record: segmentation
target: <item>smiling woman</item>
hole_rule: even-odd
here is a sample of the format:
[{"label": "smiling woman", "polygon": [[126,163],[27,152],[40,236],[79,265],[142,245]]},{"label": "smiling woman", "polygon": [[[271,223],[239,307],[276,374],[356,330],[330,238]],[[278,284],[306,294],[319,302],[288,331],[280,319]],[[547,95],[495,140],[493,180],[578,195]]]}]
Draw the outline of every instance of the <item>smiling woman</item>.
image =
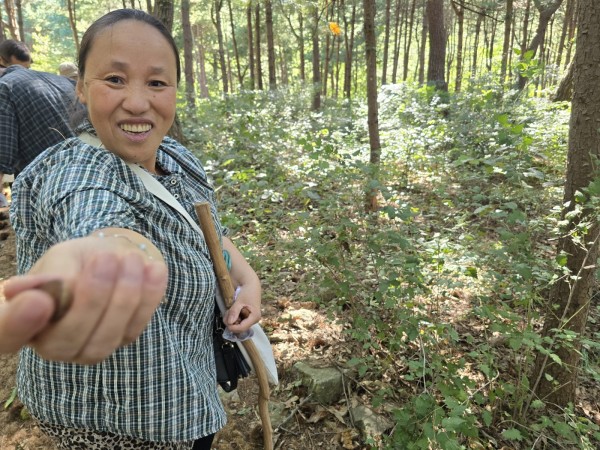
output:
[{"label": "smiling woman", "polygon": [[[195,228],[149,192],[128,163],[138,164],[173,194],[193,218],[195,203],[208,202],[224,249],[231,255],[231,278],[240,293],[224,320],[233,334],[245,331],[260,320],[261,287],[257,275],[225,235],[218,219],[213,189],[200,162],[193,154],[166,134],[173,121],[180,70],[178,52],[172,38],[162,24],[144,11],[121,9],[99,18],[84,34],[79,57],[77,95],[87,108],[88,117],[78,128],[79,135],[46,150],[42,156],[24,170],[14,183],[11,221],[16,232],[18,272],[25,275],[9,280],[4,288],[9,307],[0,310],[0,342],[11,333],[15,317],[20,318],[20,332],[2,352],[23,346],[18,375],[19,396],[43,431],[57,440],[59,448],[209,449],[214,435],[224,425],[226,417],[217,392],[212,336],[216,281],[207,245]],[[52,321],[54,302],[39,286],[55,279],[70,293],[70,306],[58,320]],[[242,308],[250,314],[241,317]]]}]

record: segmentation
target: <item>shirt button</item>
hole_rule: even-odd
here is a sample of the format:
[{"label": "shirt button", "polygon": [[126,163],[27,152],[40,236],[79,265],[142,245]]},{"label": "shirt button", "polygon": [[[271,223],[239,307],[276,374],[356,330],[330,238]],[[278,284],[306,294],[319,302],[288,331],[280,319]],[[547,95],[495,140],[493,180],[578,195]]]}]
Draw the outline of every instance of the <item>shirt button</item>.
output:
[{"label": "shirt button", "polygon": [[179,198],[179,194],[175,194],[173,195],[175,199],[178,199]]},{"label": "shirt button", "polygon": [[170,183],[173,185],[177,184],[177,180],[174,178],[172,179],[171,179]]}]

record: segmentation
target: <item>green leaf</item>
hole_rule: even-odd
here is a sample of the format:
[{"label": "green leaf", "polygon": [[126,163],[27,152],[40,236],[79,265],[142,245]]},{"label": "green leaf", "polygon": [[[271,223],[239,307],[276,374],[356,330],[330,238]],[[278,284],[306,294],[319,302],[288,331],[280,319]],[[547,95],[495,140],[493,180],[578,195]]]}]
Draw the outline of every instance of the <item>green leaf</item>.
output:
[{"label": "green leaf", "polygon": [[14,387],[11,393],[11,394],[7,400],[4,404],[4,409],[8,409],[17,397],[17,389],[15,388]]},{"label": "green leaf", "polygon": [[519,430],[515,428],[511,428],[511,429],[504,430],[501,434],[503,438],[510,440],[514,440],[521,441],[523,438]]},{"label": "green leaf", "polygon": [[482,418],[486,427],[489,427],[492,423],[493,417],[491,412],[487,410],[484,410],[482,413]]}]

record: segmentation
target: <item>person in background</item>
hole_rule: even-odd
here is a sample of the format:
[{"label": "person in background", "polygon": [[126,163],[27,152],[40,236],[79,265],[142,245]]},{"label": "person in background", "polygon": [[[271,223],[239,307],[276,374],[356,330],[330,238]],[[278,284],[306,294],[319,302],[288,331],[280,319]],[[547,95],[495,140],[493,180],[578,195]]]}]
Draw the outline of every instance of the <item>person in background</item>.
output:
[{"label": "person in background", "polygon": [[[11,63],[0,76],[0,187],[4,186],[4,174],[16,175],[45,149],[74,135],[70,122],[72,117],[78,111],[82,112],[83,108],[79,103],[75,94],[75,81],[66,77],[30,69],[23,65],[14,62],[26,57],[31,60],[27,47],[16,41],[5,41],[0,44],[0,57],[3,62]],[[0,207],[6,206],[6,199],[0,190]]]},{"label": "person in background", "polygon": [[32,61],[29,49],[25,43],[15,40],[9,39],[0,43],[0,76],[10,65],[19,65],[26,68],[30,68]]},{"label": "person in background", "polygon": [[[231,279],[240,294],[224,319],[231,332],[242,333],[260,320],[261,288],[258,276],[228,238],[218,218],[214,191],[199,160],[186,148],[166,135],[175,118],[177,86],[181,76],[179,53],[170,33],[159,20],[141,10],[123,9],[108,13],[92,24],[83,36],[79,53],[77,93],[89,116],[77,130],[83,134],[47,149],[14,180],[10,219],[16,232],[18,273],[23,274],[6,282],[5,292],[8,303],[0,313],[0,341],[13,326],[7,316],[31,324],[6,346],[10,351],[32,336],[21,352],[17,380],[20,398],[44,432],[55,439],[60,449],[210,449],[214,434],[225,425],[226,415],[218,395],[212,337],[217,279],[204,237],[175,210],[150,193],[130,165],[136,164],[172,193],[193,218],[195,203],[208,201],[223,248],[231,255]],[[39,289],[41,283],[58,278],[72,293],[71,306],[63,317],[51,323],[52,299]]]},{"label": "person in background", "polygon": [[79,80],[78,79],[78,70],[76,65],[70,62],[64,62],[59,65],[59,74],[75,81]]}]

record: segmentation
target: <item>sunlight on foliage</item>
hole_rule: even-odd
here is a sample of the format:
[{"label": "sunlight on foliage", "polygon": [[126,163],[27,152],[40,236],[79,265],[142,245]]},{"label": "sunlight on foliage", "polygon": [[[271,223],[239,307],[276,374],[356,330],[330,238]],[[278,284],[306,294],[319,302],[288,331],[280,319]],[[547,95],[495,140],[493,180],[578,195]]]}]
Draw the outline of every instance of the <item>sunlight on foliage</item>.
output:
[{"label": "sunlight on foliage", "polygon": [[[348,367],[354,367],[373,407],[386,409],[395,421],[392,434],[383,437],[386,448],[421,449],[457,449],[489,442],[497,448],[517,442],[531,443],[540,438],[566,446],[593,441],[584,435],[600,431],[577,410],[565,411],[563,417],[545,417],[542,402],[531,397],[529,374],[535,352],[544,348],[539,330],[541,305],[564,260],[554,255],[554,243],[560,232],[560,209],[568,133],[569,107],[504,92],[484,77],[460,94],[442,97],[432,90],[405,84],[385,86],[380,93],[380,127],[383,151],[380,185],[382,208],[376,215],[364,215],[362,201],[368,167],[368,139],[365,103],[346,101],[330,105],[318,114],[309,113],[311,97],[308,91],[290,89],[277,92],[242,92],[221,101],[205,102],[184,121],[194,151],[201,157],[216,186],[224,224],[230,228],[233,238],[253,264],[266,286],[264,302],[273,302],[282,294],[298,301],[314,301],[332,320],[342,325],[351,353],[345,356]],[[586,372],[597,378],[598,348],[588,339]],[[520,415],[528,409],[530,417]]]}]

